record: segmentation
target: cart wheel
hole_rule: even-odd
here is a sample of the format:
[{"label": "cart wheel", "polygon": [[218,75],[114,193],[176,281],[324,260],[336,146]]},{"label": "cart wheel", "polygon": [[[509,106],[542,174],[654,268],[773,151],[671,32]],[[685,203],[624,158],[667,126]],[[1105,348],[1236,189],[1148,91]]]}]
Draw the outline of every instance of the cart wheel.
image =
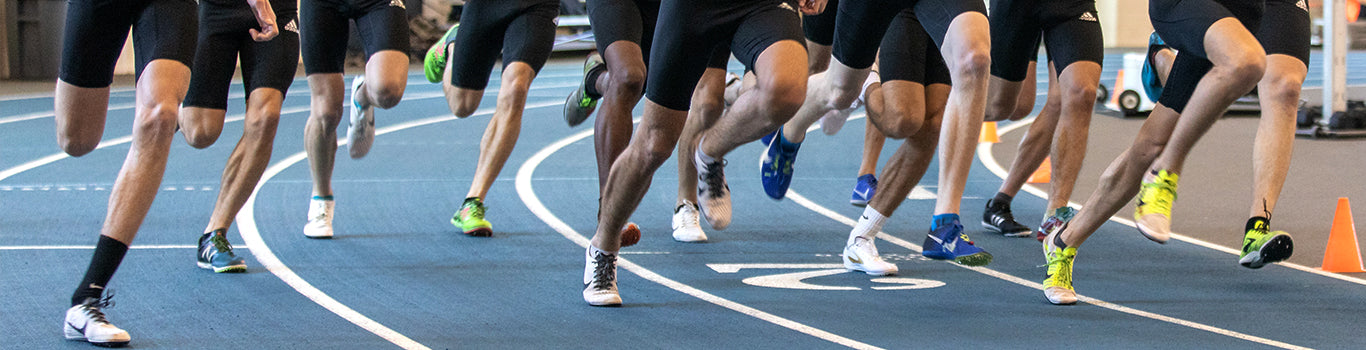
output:
[{"label": "cart wheel", "polygon": [[1109,98],[1109,91],[1107,87],[1103,85],[1098,85],[1096,93],[1096,101],[1101,104]]},{"label": "cart wheel", "polygon": [[1138,108],[1141,102],[1141,99],[1137,92],[1132,90],[1127,90],[1119,95],[1118,106],[1125,116],[1129,116],[1138,114]]}]

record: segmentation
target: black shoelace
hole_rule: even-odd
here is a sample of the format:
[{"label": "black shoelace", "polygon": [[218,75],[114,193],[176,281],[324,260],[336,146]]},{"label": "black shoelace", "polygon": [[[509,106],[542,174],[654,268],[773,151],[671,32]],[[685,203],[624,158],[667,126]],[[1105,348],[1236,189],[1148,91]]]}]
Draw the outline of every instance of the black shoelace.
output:
[{"label": "black shoelace", "polygon": [[615,279],[615,267],[616,261],[615,256],[603,253],[595,255],[594,281],[592,287],[596,290],[602,290],[610,288]]},{"label": "black shoelace", "polygon": [[113,298],[114,294],[112,289],[107,289],[101,298],[88,298],[83,305],[84,306],[83,310],[91,320],[98,322],[108,323],[106,317],[100,309],[109,308],[114,306]]},{"label": "black shoelace", "polygon": [[[703,182],[707,184],[707,189],[705,192],[708,197],[716,198],[722,196],[722,190],[725,186],[724,179],[724,167],[726,164],[726,160],[718,160],[704,165],[708,171],[701,178]],[[699,188],[699,194],[704,193]]]}]

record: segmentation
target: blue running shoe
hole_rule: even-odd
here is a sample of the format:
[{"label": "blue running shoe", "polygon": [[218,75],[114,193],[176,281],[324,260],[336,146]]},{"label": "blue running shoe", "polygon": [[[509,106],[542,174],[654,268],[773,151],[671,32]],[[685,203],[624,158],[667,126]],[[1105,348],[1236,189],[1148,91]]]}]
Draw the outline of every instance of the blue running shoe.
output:
[{"label": "blue running shoe", "polygon": [[778,200],[783,199],[791,183],[794,162],[801,143],[795,143],[796,146],[789,150],[782,148],[782,134],[780,129],[763,137],[762,141],[767,149],[761,156],[761,180],[766,194],[772,198]]},{"label": "blue running shoe", "polygon": [[876,192],[877,184],[877,178],[872,174],[865,174],[857,177],[857,182],[852,194],[850,202],[853,205],[857,207],[865,207],[871,200]]},{"label": "blue running shoe", "polygon": [[1161,81],[1157,74],[1156,68],[1153,66],[1154,56],[1160,50],[1169,48],[1157,33],[1153,31],[1150,35],[1146,57],[1142,69],[1142,78],[1144,91],[1150,101],[1157,101],[1162,94],[1163,88]]},{"label": "blue running shoe", "polygon": [[197,266],[201,268],[211,270],[216,273],[245,272],[247,267],[243,259],[235,255],[232,250],[232,246],[228,242],[225,236],[226,229],[220,229],[206,233],[200,237],[198,246],[199,250]]},{"label": "blue running shoe", "polygon": [[923,245],[922,255],[928,258],[940,260],[952,260],[960,264],[970,266],[986,266],[992,261],[992,255],[980,248],[976,247],[967,235],[963,233],[963,227],[959,221],[955,220],[951,224],[941,226],[937,229],[930,231]]}]

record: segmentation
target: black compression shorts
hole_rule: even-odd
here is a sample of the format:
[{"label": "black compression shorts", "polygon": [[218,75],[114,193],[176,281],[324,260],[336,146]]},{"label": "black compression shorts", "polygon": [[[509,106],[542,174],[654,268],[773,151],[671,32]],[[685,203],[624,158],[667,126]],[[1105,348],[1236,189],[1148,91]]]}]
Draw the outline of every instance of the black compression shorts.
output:
[{"label": "black compression shorts", "polygon": [[648,71],[646,98],[664,107],[675,110],[688,110],[693,90],[710,61],[715,61],[716,48],[728,43],[730,50],[747,68],[752,69],[758,57],[764,50],[781,41],[788,40],[804,45],[799,12],[793,2],[778,0],[664,0],[661,5],[660,16],[650,60],[655,63]]},{"label": "black compression shorts", "polygon": [[1040,41],[1047,46],[1048,57],[1060,74],[1074,62],[1087,61],[1102,64],[1104,54],[1102,30],[1098,21],[1094,0],[1068,0],[1060,1],[1038,0],[992,0],[990,16],[992,43],[992,75],[1013,82],[1024,81],[1030,62],[1036,60]]},{"label": "black compression shorts", "polygon": [[279,35],[271,40],[263,42],[254,41],[247,30],[260,28],[252,11],[244,0],[201,0],[199,36],[189,89],[184,101],[184,106],[226,110],[230,83],[240,56],[244,90],[248,97],[256,88],[271,88],[285,94],[292,83],[297,67],[299,52],[299,34],[297,30],[297,12],[293,0],[271,1],[271,5],[276,15]]},{"label": "black compression shorts", "polygon": [[839,4],[832,56],[841,63],[852,68],[866,68],[871,66],[876,57],[876,53],[887,29],[894,17],[903,9],[912,8],[923,27],[937,46],[941,46],[953,19],[966,12],[986,13],[985,4],[979,0],[862,0],[858,1],[844,1]]},{"label": "black compression shorts", "polygon": [[820,45],[829,46],[833,44],[837,11],[839,0],[829,0],[826,6],[826,10],[820,14],[811,16],[803,16],[802,20],[803,30],[806,39],[811,42]]},{"label": "black compression shorts", "polygon": [[951,84],[949,71],[937,46],[933,45],[931,39],[911,10],[906,8],[894,18],[883,38],[879,55],[881,66],[880,76],[883,83],[894,80],[908,81],[924,85],[937,84]]},{"label": "black compression shorts", "polygon": [[134,43],[135,59],[135,79],[140,77],[144,68],[153,60],[166,59],[178,61],[190,68],[194,56],[197,21],[195,0],[68,0],[59,79],[77,87],[92,88],[107,87],[111,84],[115,66],[131,28]]},{"label": "black compression shorts", "polygon": [[1199,81],[1214,66],[1207,58],[1203,42],[1205,34],[1213,23],[1224,18],[1232,17],[1240,21],[1249,32],[1256,33],[1259,28],[1263,10],[1263,1],[1233,0],[1152,0],[1148,6],[1154,28],[1167,44],[1179,51],[1158,102],[1179,113],[1183,111]]},{"label": "black compression shorts", "polygon": [[601,52],[605,52],[608,46],[614,42],[623,41],[631,42],[640,46],[644,61],[648,65],[651,45],[653,38],[659,11],[660,4],[659,0],[588,0],[587,5],[597,48]]},{"label": "black compression shorts", "polygon": [[1265,7],[1265,12],[1262,18],[1260,27],[1255,34],[1268,55],[1279,54],[1291,56],[1299,59],[1308,67],[1310,52],[1310,15],[1307,8],[1301,8],[1297,4],[1303,3],[1296,0],[1266,0]]},{"label": "black compression shorts", "polygon": [[299,12],[302,38],[301,42],[303,61],[307,74],[343,72],[349,34],[349,21],[354,20],[367,58],[379,51],[392,50],[407,54],[410,48],[407,15],[402,1],[384,0],[302,0]]},{"label": "black compression shorts", "polygon": [[451,84],[456,87],[481,91],[487,86],[493,66],[501,52],[505,68],[510,62],[522,62],[530,65],[534,71],[539,72],[549,56],[553,46],[559,5],[558,0],[471,0],[466,2],[461,18],[460,26],[447,55],[451,62]]}]

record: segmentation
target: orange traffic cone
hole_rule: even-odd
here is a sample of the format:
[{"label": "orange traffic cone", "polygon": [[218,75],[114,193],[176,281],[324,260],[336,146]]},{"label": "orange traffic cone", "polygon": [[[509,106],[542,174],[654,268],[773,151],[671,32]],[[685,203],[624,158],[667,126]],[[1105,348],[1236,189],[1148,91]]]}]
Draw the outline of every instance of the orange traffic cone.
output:
[{"label": "orange traffic cone", "polygon": [[1358,244],[1349,202],[1346,197],[1340,197],[1338,203],[1332,227],[1325,252],[1321,269],[1325,271],[1342,273],[1349,272],[1366,272],[1363,266]]},{"label": "orange traffic cone", "polygon": [[1028,183],[1047,183],[1051,182],[1051,162],[1050,157],[1044,160],[1039,167],[1027,180]]},{"label": "orange traffic cone", "polygon": [[979,139],[979,143],[999,143],[1000,141],[999,136],[997,131],[996,122],[984,122],[981,129],[981,133]]}]

